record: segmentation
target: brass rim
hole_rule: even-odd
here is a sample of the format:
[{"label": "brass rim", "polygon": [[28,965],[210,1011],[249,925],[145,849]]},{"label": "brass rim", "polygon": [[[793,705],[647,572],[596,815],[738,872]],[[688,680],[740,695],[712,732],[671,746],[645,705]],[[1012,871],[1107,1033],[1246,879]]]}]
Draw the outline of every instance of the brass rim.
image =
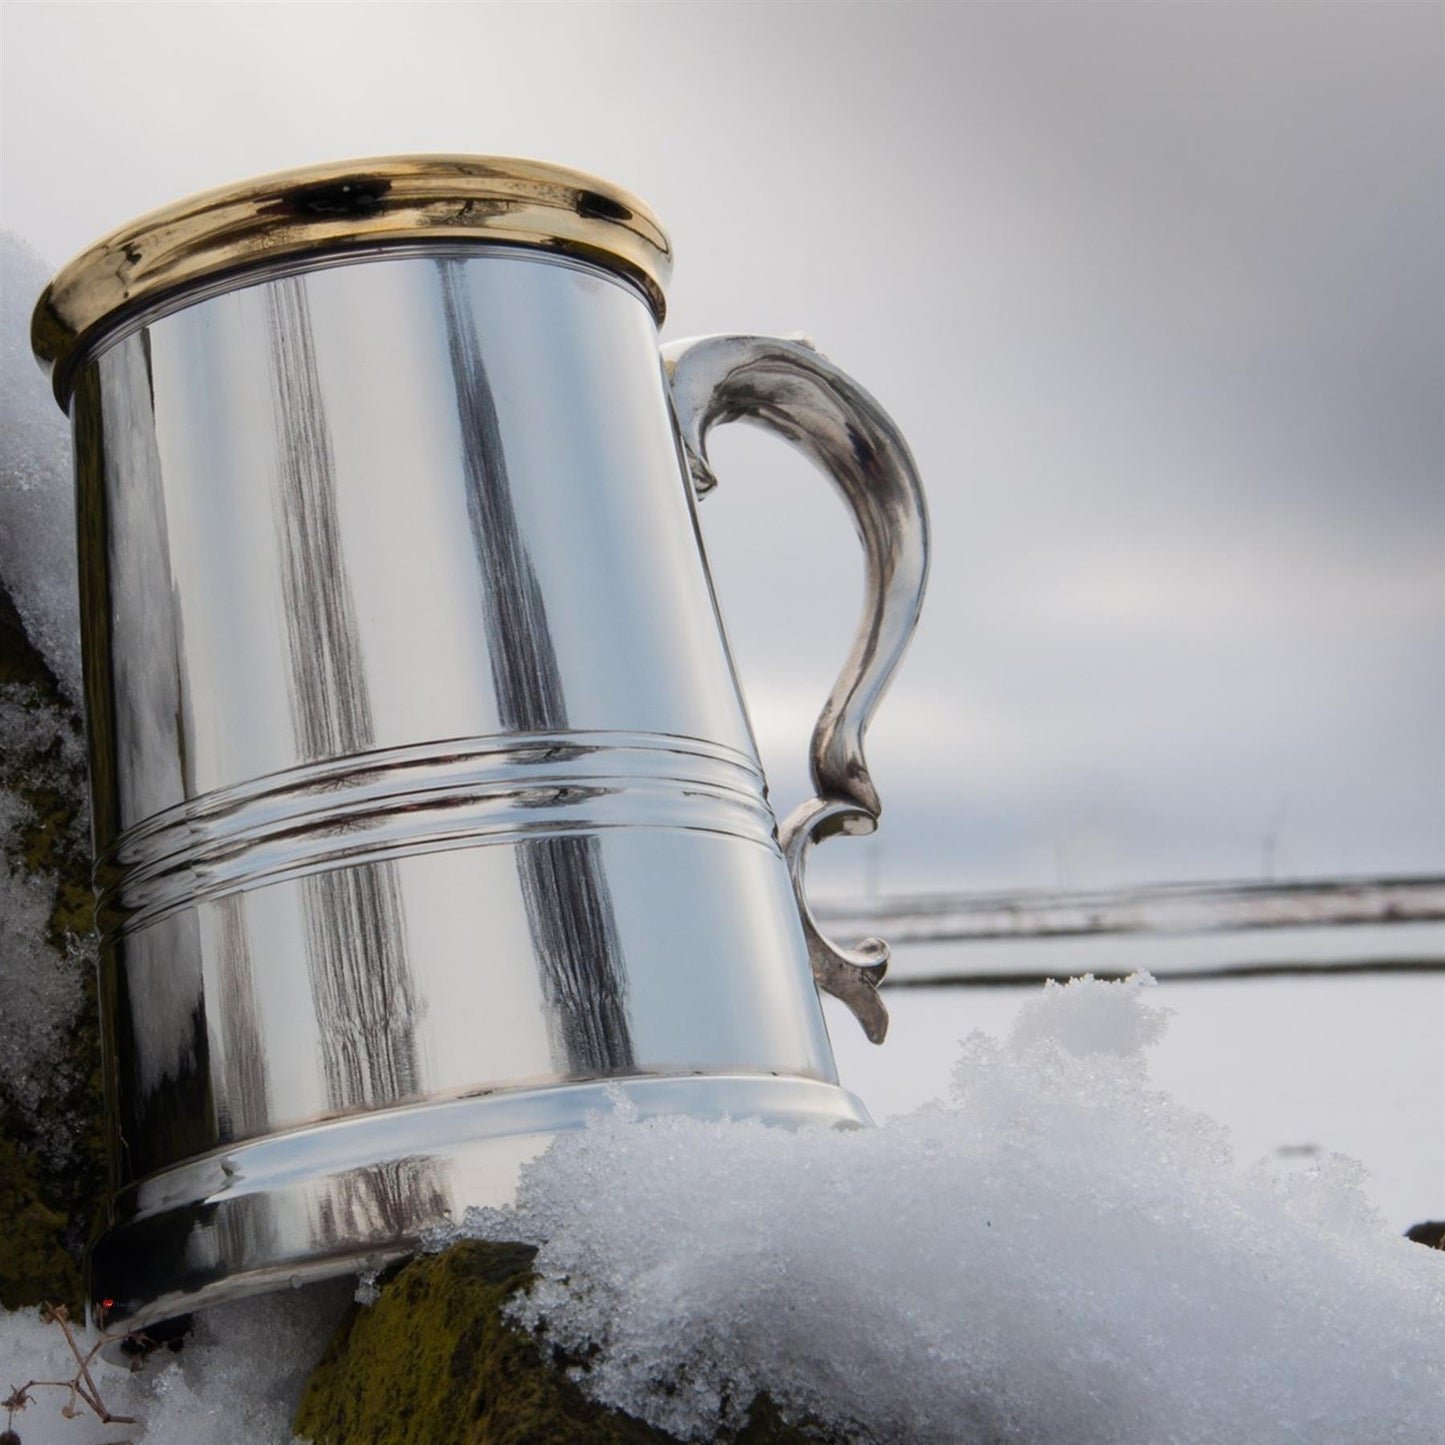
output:
[{"label": "brass rim", "polygon": [[641,288],[660,324],[665,312],[665,286],[671,270],[671,245],[656,216],[632,194],[586,173],[540,162],[496,157],[429,155],[354,160],[284,171],[206,192],[137,219],[102,239],[65,265],[42,294],[32,318],[31,348],[51,373],[57,397],[65,408],[74,365],[93,342],[129,315],[199,283],[274,260],[309,254],[411,242],[473,240],[538,247],[588,259],[623,275]]}]

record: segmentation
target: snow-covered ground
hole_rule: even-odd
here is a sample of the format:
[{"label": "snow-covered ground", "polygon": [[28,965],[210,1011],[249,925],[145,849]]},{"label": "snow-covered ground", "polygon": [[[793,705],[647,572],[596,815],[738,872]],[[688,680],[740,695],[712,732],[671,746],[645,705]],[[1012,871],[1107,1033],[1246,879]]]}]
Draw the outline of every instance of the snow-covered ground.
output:
[{"label": "snow-covered ground", "polygon": [[[105,1423],[81,1404],[69,1419],[62,1412],[70,1400],[66,1390],[43,1386],[30,1392],[30,1402],[9,1421],[24,1445],[112,1445],[132,1441],[145,1445],[284,1445],[292,1439],[289,1424],[305,1380],[349,1298],[350,1288],[336,1285],[213,1309],[201,1318],[184,1350],[133,1375],[97,1360],[89,1369],[109,1413],[137,1423]],[[0,1312],[0,1397],[32,1379],[65,1380],[77,1369],[58,1327],[41,1323],[35,1310]]]},{"label": "snow-covered ground", "polygon": [[[516,1209],[467,1220],[469,1231],[541,1241],[541,1286],[517,1313],[566,1345],[600,1344],[589,1386],[603,1398],[702,1440],[759,1389],[885,1441],[1156,1442],[1435,1442],[1445,1410],[1445,1255],[1405,1241],[1371,1204],[1361,1166],[1325,1153],[1286,1173],[1235,1156],[1227,1129],[1161,1090],[1148,1056],[1168,1054],[1170,996],[1162,988],[1083,982],[1015,998],[1007,1035],[977,1032],[954,1054],[947,1096],[865,1132],[788,1134],[751,1125],[601,1117],[584,1133],[565,1137],[527,1173]],[[134,1379],[107,1371],[100,1379],[110,1410],[145,1420],[146,1443],[282,1440],[303,1372],[341,1303],[335,1288],[216,1309],[181,1356]],[[61,1340],[24,1313],[0,1322],[0,1354],[15,1382],[62,1367]],[[63,1421],[43,1397],[23,1415],[22,1439],[95,1444],[124,1437],[92,1420]],[[921,1063],[925,1028],[909,1026],[904,1009],[896,1063]]]},{"label": "snow-covered ground", "polygon": [[[1228,1128],[1235,1153],[1242,1162],[1268,1161],[1281,1170],[1297,1169],[1327,1152],[1346,1154],[1365,1165],[1364,1191],[1391,1226],[1401,1230],[1423,1220],[1445,1218],[1445,973],[1415,975],[1343,975],[1161,982],[1154,997],[1172,1012],[1168,1033],[1150,1052],[1150,1076],[1178,1102],[1206,1113]],[[889,990],[890,1036],[880,1049],[868,1044],[849,1015],[829,1005],[830,1030],[843,1079],[880,1119],[915,1107],[945,1089],[956,1044],[974,1029],[1005,1033],[1035,988]],[[1173,940],[1153,940],[1160,966],[1172,959]]]}]

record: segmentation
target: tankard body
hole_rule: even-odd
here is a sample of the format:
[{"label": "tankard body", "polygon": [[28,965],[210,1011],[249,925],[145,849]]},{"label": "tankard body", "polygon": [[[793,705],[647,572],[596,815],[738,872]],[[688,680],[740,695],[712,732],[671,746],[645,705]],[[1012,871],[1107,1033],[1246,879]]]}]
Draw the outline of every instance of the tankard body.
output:
[{"label": "tankard body", "polygon": [[637,273],[579,247],[422,232],[368,244],[281,249],[135,300],[65,358],[75,439],[99,916],[104,1063],[113,1134],[114,1203],[91,1260],[92,1294],[103,1320],[129,1328],[220,1298],[385,1260],[469,1205],[505,1203],[526,1160],[622,1090],[638,1112],[750,1117],[791,1125],[865,1123],[862,1105],[839,1087],[818,999],[815,931],[796,899],[799,859],[785,858],[710,583],[695,516],[700,459],[659,358],[656,297]]}]

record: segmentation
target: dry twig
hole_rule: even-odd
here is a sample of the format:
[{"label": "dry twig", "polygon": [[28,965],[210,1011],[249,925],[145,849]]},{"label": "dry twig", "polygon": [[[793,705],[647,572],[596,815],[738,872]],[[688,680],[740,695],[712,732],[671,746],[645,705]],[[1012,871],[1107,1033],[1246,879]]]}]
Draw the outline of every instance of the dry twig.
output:
[{"label": "dry twig", "polygon": [[[102,1333],[88,1351],[83,1352],[71,1329],[68,1312],[65,1305],[41,1306],[41,1320],[59,1325],[77,1366],[75,1373],[67,1380],[31,1380],[13,1389],[0,1404],[7,1410],[7,1429],[0,1437],[0,1445],[20,1445],[20,1438],[14,1427],[14,1414],[31,1404],[31,1391],[40,1388],[54,1388],[68,1391],[68,1399],[61,1409],[62,1417],[73,1418],[79,1414],[76,1404],[78,1399],[105,1424],[139,1424],[136,1418],[111,1413],[105,1405],[90,1371],[90,1366],[101,1349],[114,1340],[127,1337]],[[112,1445],[132,1445],[131,1441],[115,1441]]]}]

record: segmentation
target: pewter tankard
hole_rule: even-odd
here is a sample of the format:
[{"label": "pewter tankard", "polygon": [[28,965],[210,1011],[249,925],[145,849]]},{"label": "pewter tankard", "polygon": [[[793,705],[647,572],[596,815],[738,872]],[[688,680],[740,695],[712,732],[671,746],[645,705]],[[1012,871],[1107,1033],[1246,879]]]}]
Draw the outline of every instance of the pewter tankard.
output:
[{"label": "pewter tankard", "polygon": [[[101,963],[103,1059],[113,1158],[112,1200],[89,1265],[92,1314],[109,1329],[138,1329],[221,1299],[381,1264],[469,1205],[505,1203],[527,1161],[621,1092],[640,1116],[750,1117],[785,1126],[866,1124],[861,1103],[839,1085],[816,990],[836,993],[881,1041],[883,944],[842,951],[820,935],[801,893],[805,852],[825,835],[871,832],[880,809],[861,751],[866,723],[914,627],[926,573],[925,505],[905,442],[869,395],[804,343],[730,335],[658,347],[671,249],[657,220],[629,193],[585,175],[539,163],[443,155],[336,164],[273,176],[199,196],[114,233],[61,270],[36,307],[32,341],[74,426]],[[713,485],[704,447],[712,424],[741,417],[772,428],[816,461],[850,503],[867,560],[867,597],[855,646],[812,739],[816,798],[776,826],[700,546],[694,503]]]}]

